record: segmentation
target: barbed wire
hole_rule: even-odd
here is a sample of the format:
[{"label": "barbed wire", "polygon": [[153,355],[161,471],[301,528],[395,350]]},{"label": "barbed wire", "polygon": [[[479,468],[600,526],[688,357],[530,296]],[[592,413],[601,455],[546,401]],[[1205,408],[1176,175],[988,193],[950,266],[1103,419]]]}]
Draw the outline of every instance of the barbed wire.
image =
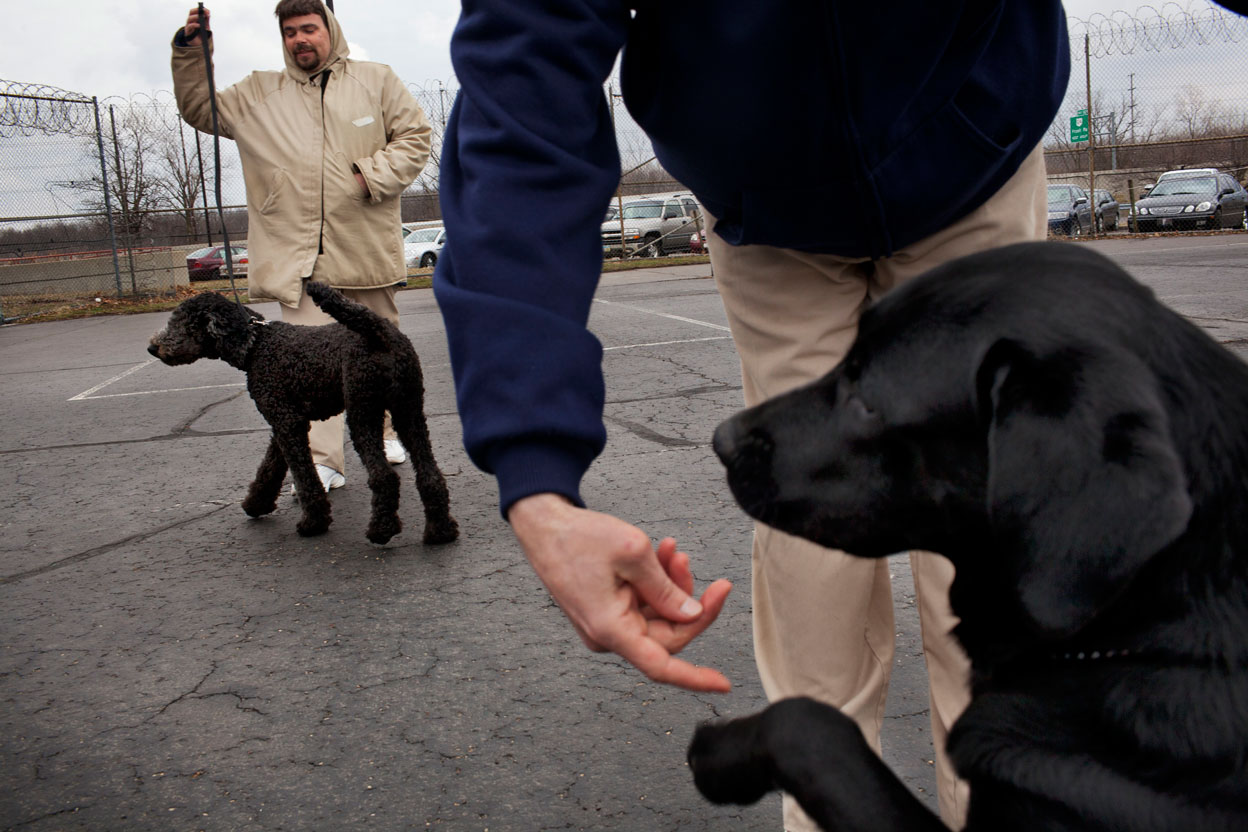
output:
[{"label": "barbed wire", "polygon": [[82,106],[94,103],[90,97],[42,84],[0,80],[0,137],[31,136],[38,134],[78,134],[84,129],[94,129],[94,109]]},{"label": "barbed wire", "polygon": [[1203,0],[1182,5],[1177,2],[1165,2],[1160,9],[1150,5],[1140,6],[1134,14],[1118,10],[1108,15],[1097,13],[1086,19],[1068,18],[1072,56],[1077,62],[1082,62],[1085,36],[1091,57],[1100,58],[1112,55],[1131,55],[1137,51],[1152,52],[1218,43],[1239,43],[1248,39],[1248,19]]}]

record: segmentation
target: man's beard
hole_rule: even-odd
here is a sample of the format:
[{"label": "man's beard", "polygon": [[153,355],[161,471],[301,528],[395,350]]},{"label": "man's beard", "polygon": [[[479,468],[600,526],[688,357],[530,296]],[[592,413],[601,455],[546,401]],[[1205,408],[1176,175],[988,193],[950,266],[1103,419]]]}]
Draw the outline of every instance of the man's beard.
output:
[{"label": "man's beard", "polygon": [[311,70],[316,68],[321,62],[319,57],[314,49],[307,49],[309,50],[295,51],[294,56],[295,62],[302,68],[306,70]]}]

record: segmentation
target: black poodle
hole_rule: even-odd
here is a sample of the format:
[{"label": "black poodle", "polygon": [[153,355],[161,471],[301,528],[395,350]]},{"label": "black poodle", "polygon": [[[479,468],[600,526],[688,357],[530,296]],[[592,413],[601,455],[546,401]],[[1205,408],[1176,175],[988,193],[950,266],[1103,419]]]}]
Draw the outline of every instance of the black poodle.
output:
[{"label": "black poodle", "polygon": [[366,469],[373,500],[367,539],[381,545],[402,529],[398,515],[399,477],[386,462],[383,446],[383,413],[389,409],[395,431],[412,458],[418,489],[426,511],[425,543],[446,543],[458,538],[458,525],[450,514],[448,489],[434,458],[423,409],[423,380],[419,359],[409,339],[392,324],[323,283],[308,282],[307,290],[314,302],[340,323],[322,326],[302,326],[266,321],[261,315],[210,291],[188,299],[175,309],[166,327],[152,338],[147,351],[169,365],[187,364],[202,358],[218,358],[247,373],[247,388],[259,411],[273,429],[271,442],[242,506],[247,515],[257,517],[274,511],[285,473],[290,468],[304,512],[296,530],[306,536],[325,533],[332,520],[329,500],[315,471],[308,442],[309,424],[344,412],[354,446]]}]

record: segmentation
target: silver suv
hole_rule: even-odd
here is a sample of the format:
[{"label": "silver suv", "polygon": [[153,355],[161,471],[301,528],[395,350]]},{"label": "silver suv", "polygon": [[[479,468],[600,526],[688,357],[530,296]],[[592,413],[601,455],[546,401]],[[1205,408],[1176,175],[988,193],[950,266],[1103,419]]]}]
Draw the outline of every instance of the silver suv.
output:
[{"label": "silver suv", "polygon": [[604,222],[601,230],[604,253],[609,255],[622,253],[631,256],[651,257],[678,251],[690,251],[690,236],[703,228],[702,213],[693,195],[685,192],[628,198],[623,204],[622,213]]}]

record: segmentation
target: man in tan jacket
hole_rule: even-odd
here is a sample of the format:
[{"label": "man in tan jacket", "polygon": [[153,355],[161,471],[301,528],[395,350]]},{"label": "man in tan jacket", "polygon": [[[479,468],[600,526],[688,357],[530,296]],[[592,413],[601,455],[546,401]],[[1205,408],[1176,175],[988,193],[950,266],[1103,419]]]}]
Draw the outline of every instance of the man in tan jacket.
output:
[{"label": "man in tan jacket", "polygon": [[[422,170],[429,156],[431,129],[422,109],[391,69],[383,64],[348,60],[349,46],[335,17],[320,0],[280,0],[275,11],[283,39],[285,70],[256,72],[216,94],[220,134],[237,142],[247,193],[250,299],[280,301],[284,320],[301,325],[332,322],[305,294],[304,285],[308,279],[326,282],[398,325],[395,288],[406,276],[401,233],[400,196]],[[201,36],[212,39],[207,8],[202,33],[196,8],[173,39],[172,68],[175,94],[182,117],[197,130],[212,133],[212,114]],[[314,461],[326,490],[345,484],[342,416],[313,424],[309,436]],[[386,457],[395,464],[406,459],[386,417]]]}]

